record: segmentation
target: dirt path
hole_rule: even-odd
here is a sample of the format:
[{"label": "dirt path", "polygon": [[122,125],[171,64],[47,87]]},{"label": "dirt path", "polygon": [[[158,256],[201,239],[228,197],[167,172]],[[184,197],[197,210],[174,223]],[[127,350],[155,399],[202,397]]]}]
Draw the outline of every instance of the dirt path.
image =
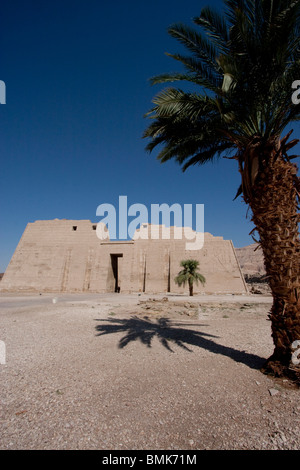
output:
[{"label": "dirt path", "polygon": [[6,363],[0,366],[1,396],[0,449],[181,449],[300,449],[300,392],[261,374],[259,368],[272,352],[270,324],[266,319],[271,302],[270,297],[256,296],[201,296],[192,298],[176,296],[172,297],[127,295],[57,296],[53,302],[54,295],[42,296],[10,296],[1,294],[0,299],[0,338],[6,345]]}]

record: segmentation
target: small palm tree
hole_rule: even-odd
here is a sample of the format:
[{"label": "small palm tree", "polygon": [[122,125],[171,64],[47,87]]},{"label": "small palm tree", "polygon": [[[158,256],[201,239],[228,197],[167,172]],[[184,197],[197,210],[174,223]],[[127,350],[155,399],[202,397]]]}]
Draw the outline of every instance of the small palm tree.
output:
[{"label": "small palm tree", "polygon": [[183,66],[183,71],[163,74],[152,79],[153,84],[177,82],[182,81],[193,84],[193,91],[187,92],[173,85],[163,90],[153,99],[154,106],[147,115],[152,121],[143,136],[151,139],[146,148],[150,151],[159,147],[158,159],[163,162],[173,159],[181,165],[183,170],[194,165],[202,165],[226,153],[232,153],[226,157],[236,160],[241,182],[236,197],[241,195],[251,209],[254,228],[258,235],[258,241],[264,255],[265,266],[273,297],[273,305],[269,314],[275,348],[265,367],[265,371],[281,375],[296,367],[292,363],[292,343],[300,338],[300,251],[298,203],[300,199],[300,179],[297,175],[297,166],[290,161],[296,156],[287,154],[298,142],[297,138],[288,142],[292,131],[281,137],[287,126],[300,119],[300,105],[292,102],[292,83],[299,78],[300,66],[300,0],[224,0],[225,14],[221,14],[208,7],[202,9],[200,16],[194,18],[195,28],[179,24],[171,26],[168,32],[186,48],[188,53],[168,54]]},{"label": "small palm tree", "polygon": [[175,278],[175,282],[180,286],[183,285],[184,287],[186,283],[188,283],[189,289],[189,295],[193,297],[193,285],[195,281],[198,284],[199,281],[204,285],[206,281],[205,277],[197,271],[198,269],[199,263],[197,260],[189,259],[188,260],[184,260],[180,263],[183,268]]}]

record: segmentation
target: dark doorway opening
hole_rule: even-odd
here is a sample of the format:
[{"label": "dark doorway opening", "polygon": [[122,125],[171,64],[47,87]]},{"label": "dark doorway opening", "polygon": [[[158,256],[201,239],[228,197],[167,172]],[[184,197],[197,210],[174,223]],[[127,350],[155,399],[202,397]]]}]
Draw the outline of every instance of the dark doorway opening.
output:
[{"label": "dark doorway opening", "polygon": [[118,258],[122,258],[123,256],[123,254],[111,254],[111,263],[114,279],[114,292],[120,293],[119,273]]},{"label": "dark doorway opening", "polygon": [[168,268],[168,280],[167,291],[168,293],[171,292],[171,262],[170,255],[169,253]]},{"label": "dark doorway opening", "polygon": [[145,258],[144,267],[143,282],[143,292],[146,292],[146,260]]}]

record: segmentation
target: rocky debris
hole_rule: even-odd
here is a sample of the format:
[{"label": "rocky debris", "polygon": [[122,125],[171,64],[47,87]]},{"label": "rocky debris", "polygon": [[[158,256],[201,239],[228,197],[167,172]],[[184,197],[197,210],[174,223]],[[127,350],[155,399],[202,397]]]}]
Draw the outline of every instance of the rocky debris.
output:
[{"label": "rocky debris", "polygon": [[236,253],[240,266],[245,278],[250,293],[255,294],[267,295],[271,295],[271,291],[268,282],[264,265],[264,260],[262,250],[258,248],[258,244],[253,244],[240,248],[235,248]]},{"label": "rocky debris", "polygon": [[141,309],[154,312],[161,312],[165,310],[167,304],[167,313],[177,313],[183,315],[191,316],[195,316],[198,312],[199,303],[194,302],[183,302],[169,301],[168,297],[164,297],[160,299],[150,298],[146,300],[140,300],[137,305],[141,307]]},{"label": "rocky debris", "polygon": [[269,392],[271,396],[275,396],[275,395],[279,394],[279,390],[275,388],[271,388],[270,387]]},{"label": "rocky debris", "polygon": [[121,305],[115,310],[116,314],[120,314],[131,313],[138,316],[146,314],[151,317],[162,318],[166,316],[176,318],[185,317],[201,319],[222,318],[253,317],[257,317],[261,316],[266,317],[269,311],[272,300],[270,296],[270,305],[266,305],[266,302],[260,302],[256,300],[252,302],[230,301],[223,302],[198,300],[199,301],[176,300],[165,298],[150,298],[138,301],[135,310],[129,310]]},{"label": "rocky debris", "polygon": [[[253,282],[246,279],[246,280],[250,293],[255,294],[267,295],[271,295],[271,290],[269,285],[268,282],[267,282],[263,280],[260,282]],[[262,278],[265,279],[265,278],[266,277]]]}]

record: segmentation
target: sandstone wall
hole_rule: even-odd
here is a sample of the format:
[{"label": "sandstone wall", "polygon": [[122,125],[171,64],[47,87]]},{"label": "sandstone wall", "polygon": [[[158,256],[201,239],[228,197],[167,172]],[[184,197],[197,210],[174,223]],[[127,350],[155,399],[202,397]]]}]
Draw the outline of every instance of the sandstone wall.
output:
[{"label": "sandstone wall", "polygon": [[137,237],[130,241],[99,240],[96,231],[96,225],[88,220],[56,220],[38,221],[28,224],[1,282],[1,291],[48,292],[114,292],[118,289],[122,292],[171,293],[188,293],[188,287],[178,287],[173,280],[180,270],[180,261],[189,258],[197,259],[200,263],[200,271],[206,278],[205,286],[195,285],[194,292],[213,293],[217,292],[242,293],[247,289],[231,242],[220,237],[215,237],[208,233],[204,233],[204,247],[200,250],[186,250],[186,239],[174,239],[174,234],[171,229],[171,239],[145,239]]}]

